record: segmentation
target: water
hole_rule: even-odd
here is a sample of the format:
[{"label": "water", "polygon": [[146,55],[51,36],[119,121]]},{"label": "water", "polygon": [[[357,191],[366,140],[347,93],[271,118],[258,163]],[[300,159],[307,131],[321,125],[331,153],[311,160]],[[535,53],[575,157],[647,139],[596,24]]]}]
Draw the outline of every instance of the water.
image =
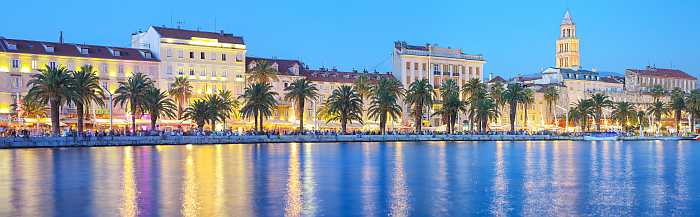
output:
[{"label": "water", "polygon": [[700,209],[700,143],[691,141],[669,142],[564,142],[450,142],[404,143],[218,145],[0,150],[0,216],[332,216],[699,216]]}]

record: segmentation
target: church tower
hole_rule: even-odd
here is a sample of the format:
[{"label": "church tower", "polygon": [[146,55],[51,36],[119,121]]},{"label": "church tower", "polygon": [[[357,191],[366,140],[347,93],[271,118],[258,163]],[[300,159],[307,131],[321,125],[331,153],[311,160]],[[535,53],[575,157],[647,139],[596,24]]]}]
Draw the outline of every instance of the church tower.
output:
[{"label": "church tower", "polygon": [[576,26],[569,10],[566,10],[561,24],[560,25],[560,36],[556,43],[556,68],[576,68],[580,67],[579,39],[576,36]]}]

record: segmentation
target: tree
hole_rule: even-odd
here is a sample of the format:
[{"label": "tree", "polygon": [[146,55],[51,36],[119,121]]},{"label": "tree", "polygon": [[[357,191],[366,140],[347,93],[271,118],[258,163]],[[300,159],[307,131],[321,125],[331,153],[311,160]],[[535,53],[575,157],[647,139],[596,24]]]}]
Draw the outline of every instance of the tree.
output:
[{"label": "tree", "polygon": [[499,112],[501,106],[505,105],[505,101],[504,101],[502,96],[505,91],[504,84],[500,81],[496,81],[490,85],[489,89],[489,93],[490,97],[494,100],[494,103],[496,104],[496,108]]},{"label": "tree", "polygon": [[206,100],[202,99],[197,99],[190,104],[188,108],[184,110],[183,117],[189,119],[195,122],[200,132],[203,131],[204,125],[208,122],[211,115],[211,109],[209,108],[209,104]]},{"label": "tree", "polygon": [[411,114],[414,118],[415,129],[415,133],[420,133],[421,131],[423,114],[425,109],[429,109],[433,103],[433,87],[427,79],[423,79],[415,81],[409,85],[409,87],[406,92],[405,101],[408,105],[413,107]]},{"label": "tree", "polygon": [[553,117],[554,112],[553,107],[556,103],[560,95],[556,87],[552,86],[548,87],[544,90],[544,99],[547,105],[548,113],[549,114]]},{"label": "tree", "polygon": [[691,132],[695,132],[695,126],[696,120],[695,120],[698,114],[700,114],[700,90],[696,89],[690,92],[687,96],[686,101],[686,111],[689,113],[690,117],[690,123],[689,123],[691,130]]},{"label": "tree", "polygon": [[72,97],[68,98],[68,102],[76,105],[77,115],[77,128],[78,134],[82,135],[84,126],[84,118],[91,103],[95,103],[101,106],[105,105],[103,99],[105,95],[101,86],[100,87],[99,79],[91,65],[83,65],[78,71],[71,73],[70,86],[70,90],[73,91]]},{"label": "tree", "polygon": [[245,89],[244,94],[240,96],[244,99],[244,104],[241,109],[241,113],[245,118],[255,117],[255,129],[258,131],[263,131],[264,127],[263,120],[271,115],[277,104],[275,97],[277,93],[271,91],[272,87],[269,83],[256,83],[248,85]]},{"label": "tree", "polygon": [[652,96],[653,100],[654,101],[658,101],[659,99],[665,95],[665,91],[662,85],[655,85],[651,87],[649,91]]},{"label": "tree", "polygon": [[304,124],[304,106],[306,100],[315,100],[318,96],[318,90],[314,84],[310,81],[306,79],[297,79],[285,88],[286,93],[285,100],[295,103],[297,117],[299,118],[299,132],[304,130],[303,122]]},{"label": "tree", "polygon": [[525,89],[524,92],[524,96],[521,103],[523,104],[524,110],[524,125],[526,129],[528,126],[528,111],[531,104],[534,103],[534,91],[531,89]]},{"label": "tree", "polygon": [[211,124],[211,129],[214,133],[216,130],[216,123],[225,119],[228,113],[227,106],[222,98],[217,94],[207,94],[204,99],[208,106],[210,115],[208,118],[208,122]]},{"label": "tree", "polygon": [[680,134],[680,123],[683,109],[684,110],[686,110],[686,94],[679,88],[673,88],[675,89],[671,92],[671,96],[670,107],[672,111],[673,109],[674,115],[676,132]]},{"label": "tree", "polygon": [[488,126],[488,121],[496,119],[500,114],[498,110],[495,102],[489,95],[486,91],[475,93],[470,97],[469,110],[469,118],[477,121],[478,125],[478,131],[482,132],[486,131]]},{"label": "tree", "polygon": [[504,101],[508,103],[510,108],[510,121],[511,131],[515,133],[515,128],[517,109],[517,105],[522,102],[525,98],[525,91],[522,85],[518,83],[512,83],[514,84],[509,84],[504,92],[502,97]]},{"label": "tree", "polygon": [[575,103],[569,111],[569,117],[574,121],[574,125],[580,125],[581,131],[585,131],[589,129],[589,117],[593,112],[592,104],[592,100],[588,99],[582,100],[581,99]]},{"label": "tree", "polygon": [[613,102],[610,100],[608,96],[602,93],[595,93],[597,94],[592,95],[590,99],[591,101],[591,109],[593,110],[593,114],[596,122],[596,131],[600,131],[601,122],[603,110],[603,108],[608,108],[613,106]]},{"label": "tree", "polygon": [[254,67],[250,71],[247,81],[251,83],[268,83],[278,80],[277,76],[278,70],[271,65],[268,61],[260,60],[255,63]]},{"label": "tree", "polygon": [[459,88],[455,80],[451,79],[448,79],[441,84],[440,91],[441,102],[442,104],[441,108],[432,115],[440,115],[443,120],[446,124],[447,132],[451,134],[454,132],[454,127],[457,121],[457,116],[460,111],[466,111],[465,104],[460,98],[459,93]]},{"label": "tree", "polygon": [[19,110],[19,116],[21,117],[39,119],[37,118],[42,118],[47,117],[46,110],[48,109],[46,105],[46,104],[39,102],[41,101],[33,100],[27,100],[25,96],[25,99],[21,100],[24,101],[18,106],[15,104],[12,105]]},{"label": "tree", "polygon": [[371,98],[371,104],[368,110],[370,118],[379,119],[380,125],[380,132],[385,135],[386,131],[386,127],[389,116],[394,120],[395,120],[399,117],[402,111],[401,107],[398,105],[398,101],[403,97],[404,91],[400,84],[397,80],[389,78],[381,78],[376,85],[371,88],[372,95]]},{"label": "tree", "polygon": [[49,104],[52,127],[52,133],[55,137],[60,134],[60,106],[67,102],[67,100],[73,98],[74,91],[71,90],[71,78],[70,71],[63,67],[56,67],[46,66],[46,69],[39,69],[40,73],[32,75],[27,85],[30,88],[25,99],[28,101],[35,101],[44,104]]},{"label": "tree", "polygon": [[669,113],[669,109],[667,105],[663,102],[656,100],[647,110],[647,114],[652,115],[653,119],[654,117],[654,122],[657,126],[657,133],[661,123],[660,123],[662,115],[668,115]]},{"label": "tree", "polygon": [[176,106],[173,100],[169,98],[166,92],[162,91],[158,88],[151,86],[146,92],[144,99],[144,110],[150,114],[151,128],[152,132],[156,130],[156,124],[158,119],[162,117],[175,118]]},{"label": "tree", "polygon": [[174,98],[177,103],[177,118],[182,120],[183,111],[184,113],[185,106],[192,94],[192,86],[187,78],[180,76],[181,77],[176,77],[174,82],[171,87],[169,91],[169,95]]},{"label": "tree", "polygon": [[[463,86],[461,91],[463,96],[466,100],[465,105],[470,104],[476,102],[470,100],[471,96],[476,95],[474,94],[486,92],[487,86],[483,83],[481,83],[480,79],[476,78],[471,78],[473,79],[468,80]],[[475,119],[471,118],[469,120],[470,126],[470,130],[473,130],[473,126],[475,125],[476,121]],[[473,98],[476,99],[478,98]]]},{"label": "tree", "polygon": [[[360,75],[353,83],[354,90],[359,94],[361,98],[363,103],[368,101],[368,100],[371,95],[371,89],[372,85],[368,76],[364,75]],[[364,109],[365,105],[363,105],[362,110],[362,118],[363,122],[365,121],[366,117],[366,112]]]},{"label": "tree", "polygon": [[221,100],[222,105],[221,106],[222,111],[220,113],[219,111],[221,120],[224,124],[225,127],[226,125],[226,120],[230,118],[237,118],[241,115],[239,113],[240,107],[240,103],[235,97],[234,99],[233,93],[229,90],[220,90],[217,94],[217,95]]},{"label": "tree", "polygon": [[624,126],[624,131],[629,131],[630,124],[629,126],[630,119],[631,120],[632,120],[636,118],[636,107],[632,104],[628,102],[619,102],[614,104],[613,109],[611,113],[611,118],[616,121],[621,125]]},{"label": "tree", "polygon": [[363,122],[361,115],[362,113],[362,98],[354,87],[347,85],[342,85],[334,90],[320,110],[319,112],[321,116],[329,122],[332,121],[339,121],[341,125],[341,131],[343,134],[347,133],[347,124],[356,121],[362,124]]},{"label": "tree", "polygon": [[153,86],[153,82],[150,78],[143,74],[139,72],[133,74],[129,77],[127,81],[120,81],[119,86],[115,92],[114,103],[120,105],[123,109],[128,103],[129,110],[131,114],[132,124],[131,129],[132,133],[136,133],[136,116],[143,114],[145,108],[144,107],[145,97],[147,90]]}]

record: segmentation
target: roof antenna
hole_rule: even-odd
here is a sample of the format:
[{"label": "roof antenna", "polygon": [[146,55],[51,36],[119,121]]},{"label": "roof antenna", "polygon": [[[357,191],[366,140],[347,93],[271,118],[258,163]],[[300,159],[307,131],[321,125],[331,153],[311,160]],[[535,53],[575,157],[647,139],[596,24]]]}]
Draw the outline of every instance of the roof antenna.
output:
[{"label": "roof antenna", "polygon": [[62,44],[64,43],[63,31],[60,31],[59,36],[59,43]]}]

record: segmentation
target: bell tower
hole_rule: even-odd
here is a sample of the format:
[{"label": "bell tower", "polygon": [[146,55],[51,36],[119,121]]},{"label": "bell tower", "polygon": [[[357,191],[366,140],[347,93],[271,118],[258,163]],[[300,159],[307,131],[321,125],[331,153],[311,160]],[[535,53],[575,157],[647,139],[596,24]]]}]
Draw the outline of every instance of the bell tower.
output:
[{"label": "bell tower", "polygon": [[556,43],[556,68],[576,68],[580,67],[579,39],[576,36],[576,26],[569,10],[566,10],[561,24],[560,25],[560,36]]}]

